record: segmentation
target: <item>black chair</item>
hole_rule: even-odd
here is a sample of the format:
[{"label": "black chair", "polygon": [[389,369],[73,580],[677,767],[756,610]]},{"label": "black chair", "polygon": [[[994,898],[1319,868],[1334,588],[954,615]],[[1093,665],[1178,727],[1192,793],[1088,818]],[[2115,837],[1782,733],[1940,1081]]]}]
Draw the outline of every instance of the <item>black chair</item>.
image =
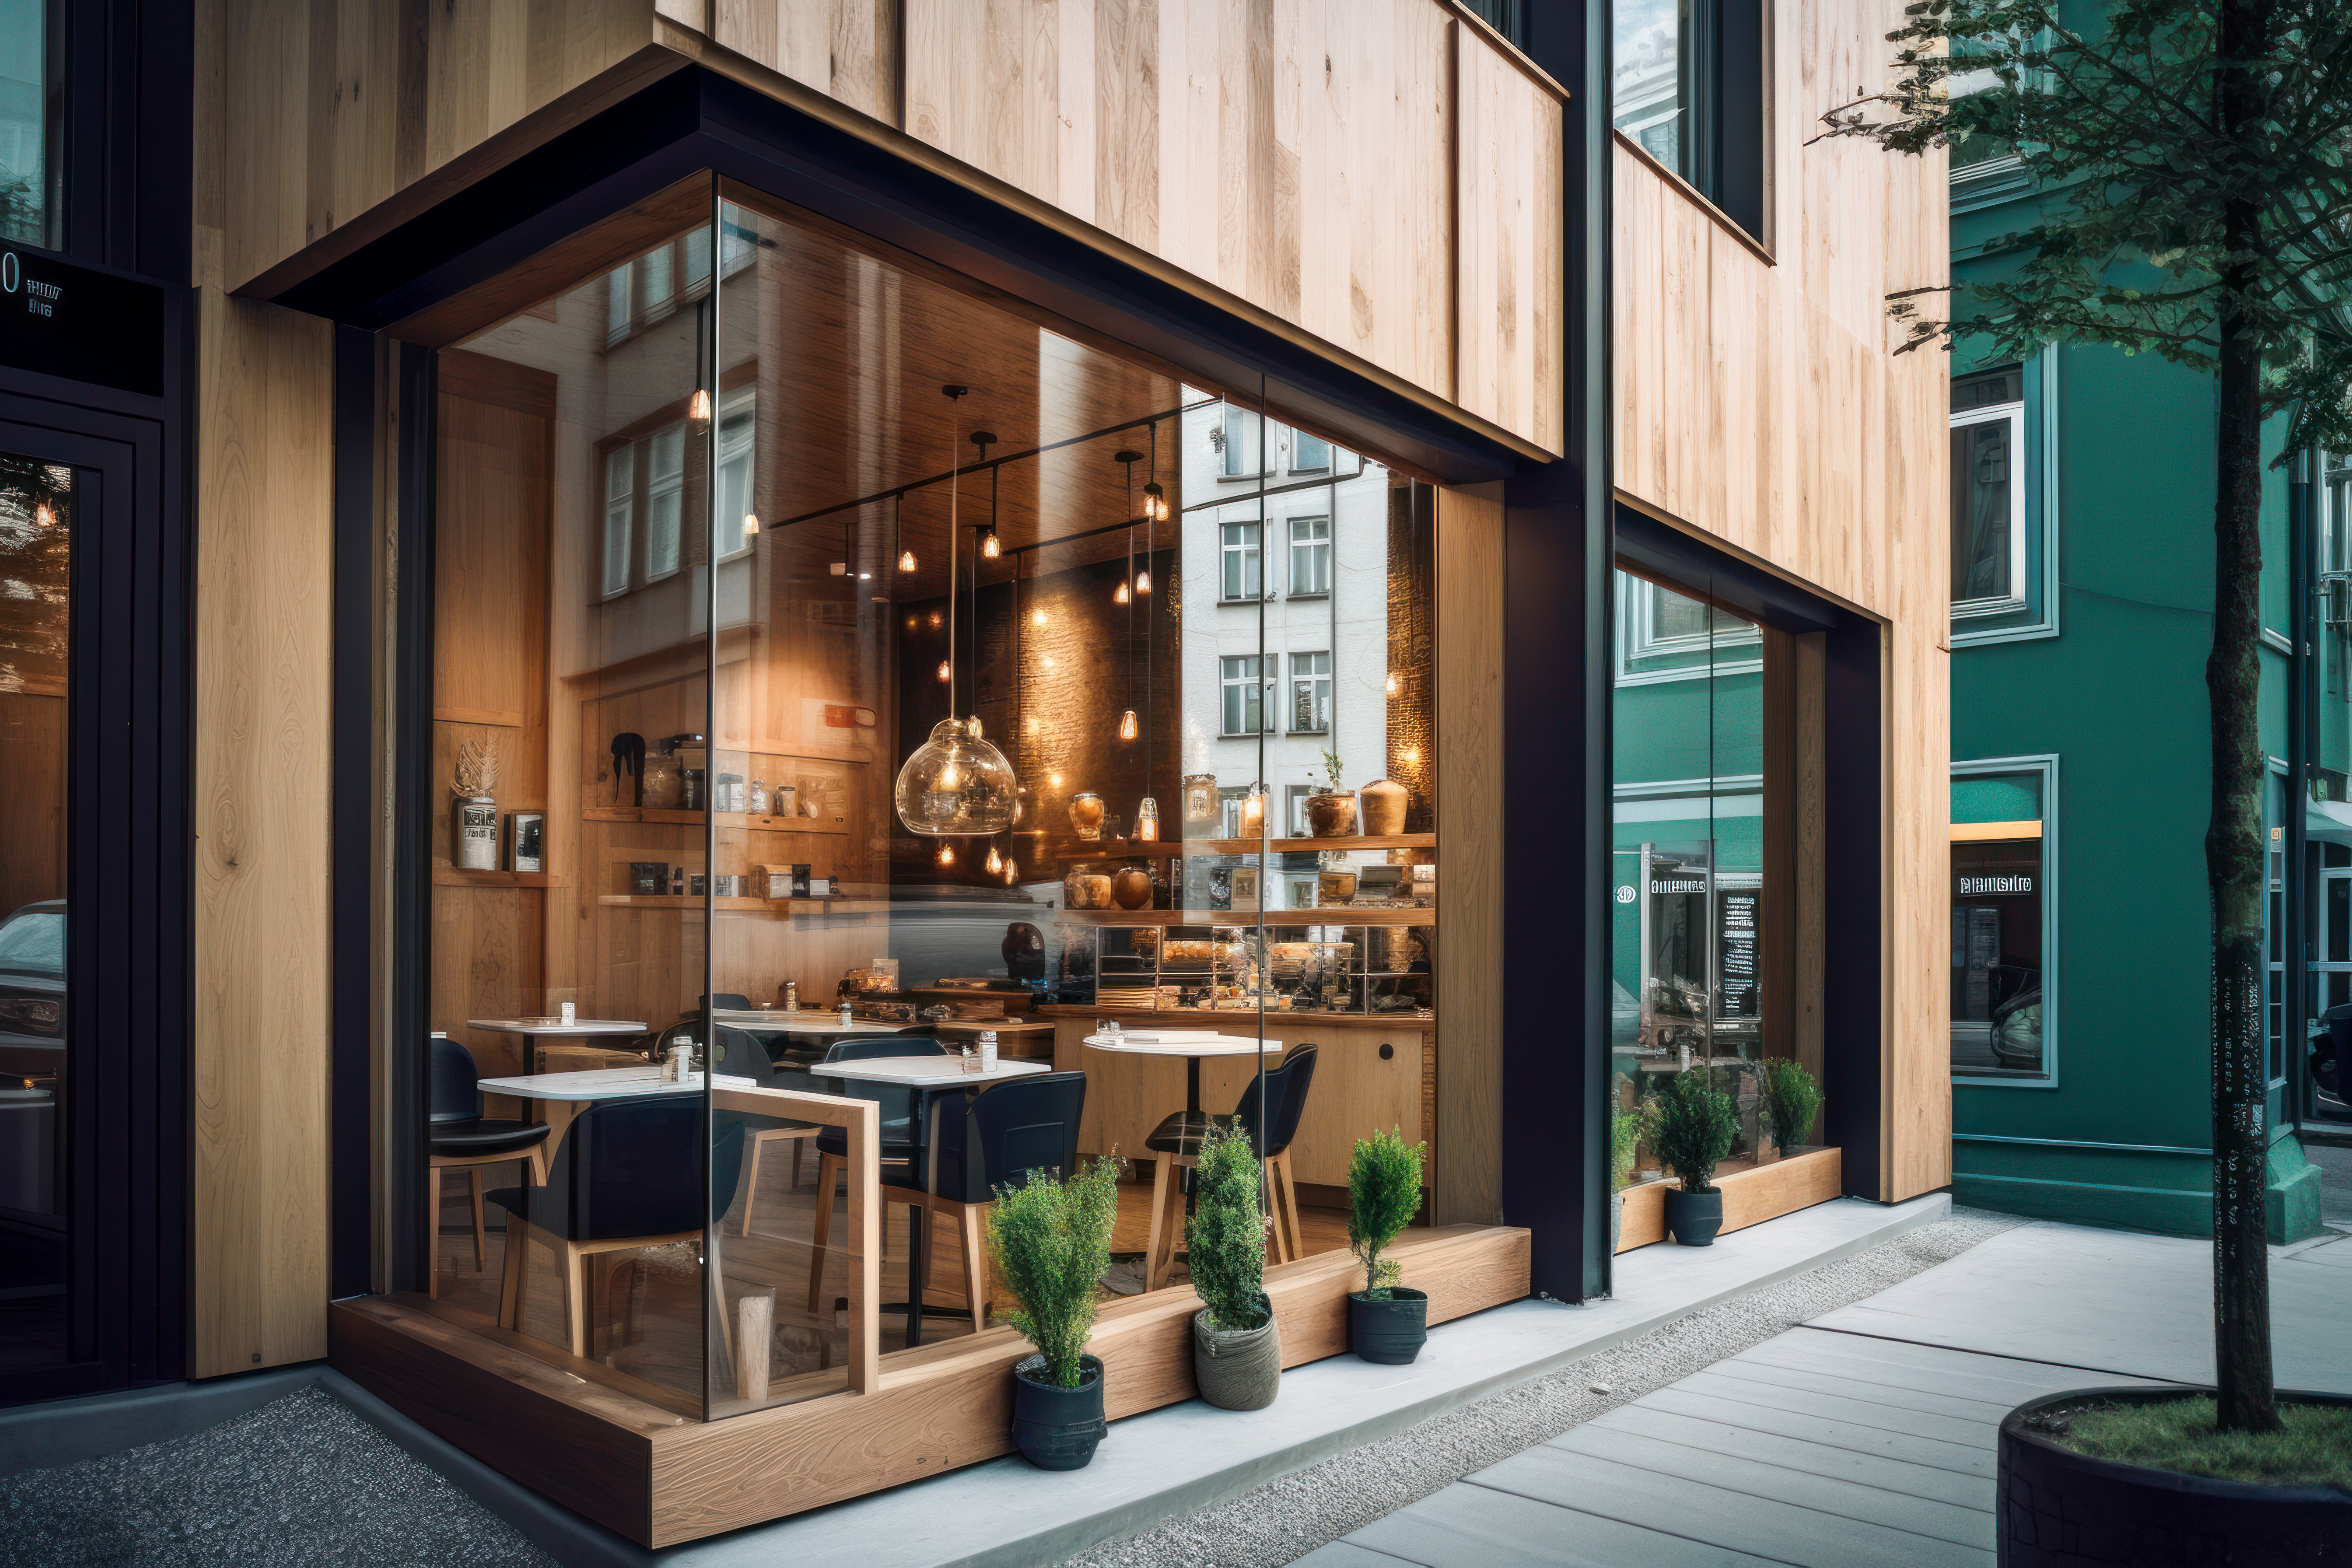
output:
[{"label": "black chair", "polygon": [[[876,1100],[879,1107],[882,1163],[911,1165],[915,1149],[912,1118],[914,1089],[828,1077],[826,1092]],[[847,1159],[846,1129],[828,1126],[820,1130],[814,1142],[819,1153],[814,1237],[817,1256],[810,1275],[808,1310],[818,1312],[824,1278],[823,1257],[828,1243],[835,1184]],[[866,1059],[947,1055],[939,1040],[923,1035],[901,1034],[836,1040],[824,1054],[825,1064]]]},{"label": "black chair", "polygon": [[[739,1235],[750,1236],[756,1205],[761,1153],[768,1143],[787,1141],[793,1142],[793,1186],[800,1185],[803,1148],[821,1131],[816,1125],[789,1122],[779,1118],[741,1116],[750,1150],[745,1163]],[[722,1075],[749,1078],[761,1087],[777,1087],[778,1071],[766,1048],[751,1033],[722,1026],[716,1030],[720,1047],[718,1071]],[[796,1080],[806,1075],[794,1074]]]},{"label": "black chair", "polygon": [[[469,1182],[477,1273],[486,1269],[484,1196],[480,1167],[518,1160],[526,1161],[538,1182],[547,1181],[544,1144],[551,1130],[547,1124],[482,1118],[476,1062],[467,1047],[439,1035],[429,1038],[429,1123],[428,1168],[433,1173],[446,1169],[467,1169]],[[435,1257],[428,1273],[428,1298],[437,1299],[438,1255],[436,1217]],[[431,1176],[436,1215],[441,1194],[437,1173]]]},{"label": "black chair", "polygon": [[706,1011],[712,1006],[722,1008],[749,1011],[753,1005],[748,997],[742,994],[722,993],[702,998],[698,1005],[698,1012]]},{"label": "black chair", "polygon": [[[707,1248],[707,1274],[715,1289],[719,1275],[713,1195],[733,1193],[740,1172],[744,1127],[740,1118],[714,1117],[708,1131],[708,1183],[703,1182],[706,1134],[701,1095],[681,1094],[592,1103],[573,1120],[558,1152],[567,1170],[569,1203],[556,1202],[547,1184],[493,1192],[488,1200],[509,1212],[510,1218],[499,1322],[509,1330],[519,1327],[528,1238],[534,1233],[562,1258],[569,1346],[573,1355],[587,1355],[589,1316],[587,1258],[594,1255],[703,1239]],[[545,1223],[550,1213],[561,1214],[560,1230]]]},{"label": "black chair", "polygon": [[1150,1226],[1146,1252],[1147,1289],[1160,1289],[1171,1267],[1177,1234],[1181,1229],[1181,1184],[1178,1172],[1197,1166],[1199,1151],[1213,1129],[1241,1129],[1252,1134],[1265,1155],[1267,1185],[1275,1212],[1276,1260],[1288,1262],[1302,1253],[1295,1186],[1286,1155],[1303,1111],[1318,1053],[1316,1046],[1303,1043],[1287,1052],[1280,1065],[1251,1079],[1232,1115],[1217,1116],[1184,1111],[1170,1114],[1145,1140],[1145,1147],[1157,1155]]},{"label": "black chair", "polygon": [[983,1215],[1000,1187],[1021,1184],[1041,1170],[1062,1179],[1075,1173],[1087,1083],[1084,1072],[1071,1071],[1029,1076],[995,1083],[967,1100],[950,1093],[935,1098],[931,1109],[930,1148],[924,1162],[883,1186],[882,1201],[905,1203],[956,1222],[964,1272],[966,1297],[976,1331],[985,1327],[990,1310]]}]

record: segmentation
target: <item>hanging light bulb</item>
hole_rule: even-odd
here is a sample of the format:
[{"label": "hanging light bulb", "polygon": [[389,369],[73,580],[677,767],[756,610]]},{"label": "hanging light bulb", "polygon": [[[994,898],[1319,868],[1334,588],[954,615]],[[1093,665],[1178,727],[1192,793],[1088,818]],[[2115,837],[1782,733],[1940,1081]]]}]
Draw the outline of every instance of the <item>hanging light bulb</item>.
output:
[{"label": "hanging light bulb", "polygon": [[1034,608],[1031,618],[1033,626],[1043,626],[1047,624],[1047,617],[1045,610],[1042,607]]},{"label": "hanging light bulb", "polygon": [[1170,514],[1163,487],[1157,480],[1150,481],[1143,489],[1144,501],[1144,515],[1152,521],[1166,521]]},{"label": "hanging light bulb", "polygon": [[689,420],[696,423],[708,423],[711,416],[711,404],[708,390],[698,389],[692,395],[688,414]]},{"label": "hanging light bulb", "polygon": [[1135,583],[1135,592],[1139,595],[1149,595],[1151,591],[1151,580],[1148,567],[1138,572]]},{"label": "hanging light bulb", "polygon": [[1016,882],[1018,876],[1018,864],[1008,859],[1003,868],[1003,875],[1006,885],[1011,886]]},{"label": "hanging light bulb", "polygon": [[1003,870],[1003,858],[997,847],[992,843],[985,863],[985,868],[990,875],[996,875]]},{"label": "hanging light bulb", "polygon": [[952,668],[950,660],[942,658],[937,668],[937,679],[942,683],[949,682],[952,677]]},{"label": "hanging light bulb", "polygon": [[744,537],[749,538],[756,536],[759,531],[759,521],[755,513],[746,513],[743,519],[742,530]]},{"label": "hanging light bulb", "polygon": [[1002,553],[998,534],[994,525],[991,523],[982,533],[981,544],[981,554],[987,559],[998,559]]},{"label": "hanging light bulb", "polygon": [[953,845],[942,842],[936,852],[936,863],[942,867],[950,867],[955,863],[956,856]]},{"label": "hanging light bulb", "polygon": [[905,574],[912,574],[918,570],[917,557],[909,548],[902,552],[898,561],[898,570]]},{"label": "hanging light bulb", "polygon": [[56,510],[46,501],[37,505],[33,518],[36,526],[45,529],[55,527],[58,519]]},{"label": "hanging light bulb", "polygon": [[1114,598],[1115,604],[1124,605],[1130,602],[1129,586],[1128,581],[1123,578],[1115,590]]},{"label": "hanging light bulb", "polygon": [[1118,728],[1118,738],[1123,741],[1132,741],[1137,738],[1139,731],[1138,720],[1135,710],[1129,709],[1123,710]]}]

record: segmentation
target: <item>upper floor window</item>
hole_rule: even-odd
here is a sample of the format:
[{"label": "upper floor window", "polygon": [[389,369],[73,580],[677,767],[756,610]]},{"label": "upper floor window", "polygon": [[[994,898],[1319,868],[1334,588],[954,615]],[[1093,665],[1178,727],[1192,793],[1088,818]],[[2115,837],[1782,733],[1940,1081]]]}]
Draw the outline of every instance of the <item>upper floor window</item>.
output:
[{"label": "upper floor window", "polygon": [[1764,38],[1762,0],[1615,0],[1612,115],[1615,130],[1688,182],[1750,235],[1764,237],[1764,153],[1769,127],[1764,99]]},{"label": "upper floor window", "polygon": [[1255,521],[1223,523],[1222,527],[1222,563],[1221,598],[1225,601],[1254,601],[1263,596],[1263,583],[1260,544],[1260,525]]},{"label": "upper floor window", "polygon": [[1299,734],[1326,734],[1330,729],[1332,680],[1331,654],[1328,651],[1292,653],[1290,732]]},{"label": "upper floor window", "polygon": [[605,458],[605,504],[601,585],[602,595],[611,596],[625,592],[630,585],[635,531],[636,447],[626,443],[609,450]]},{"label": "upper floor window", "polygon": [[1619,596],[1617,625],[1617,680],[1620,685],[1641,684],[1731,673],[1735,665],[1757,669],[1761,635],[1759,626],[1717,605],[1622,571],[1616,574]]},{"label": "upper floor window", "polygon": [[2026,578],[2025,482],[2025,405],[2021,366],[1955,380],[1952,385],[1950,424],[1951,521],[1950,549],[1952,612],[1955,618],[2000,615],[2023,607]]},{"label": "upper floor window", "polygon": [[1222,733],[1228,736],[1254,735],[1266,732],[1271,683],[1262,678],[1263,660],[1258,655],[1223,657],[1221,661],[1222,710]]},{"label": "upper floor window", "polygon": [[[711,268],[711,235],[708,226],[697,227],[608,273],[606,280],[606,341],[608,347],[670,315],[682,304],[702,297],[709,289]],[[731,275],[748,264],[759,247],[756,238],[739,226],[730,223],[723,248],[726,273]]]},{"label": "upper floor window", "polygon": [[721,560],[740,554],[750,548],[758,530],[753,487],[754,395],[747,389],[730,397],[721,409],[717,456],[716,552]]},{"label": "upper floor window", "polygon": [[649,581],[675,572],[680,563],[684,497],[685,426],[677,424],[654,434],[646,447],[646,512],[645,576]]},{"label": "upper floor window", "polygon": [[1291,444],[1291,469],[1295,472],[1326,472],[1333,467],[1331,445],[1328,441],[1302,431],[1293,431]]},{"label": "upper floor window", "polygon": [[1223,410],[1221,423],[1216,429],[1220,476],[1229,478],[1247,477],[1256,472],[1249,449],[1258,424],[1255,417],[1245,411],[1228,405]]},{"label": "upper floor window", "polygon": [[1289,592],[1292,597],[1326,595],[1331,591],[1331,556],[1330,522],[1328,517],[1292,519],[1289,523],[1290,552]]},{"label": "upper floor window", "polygon": [[64,101],[58,8],[44,0],[0,0],[0,240],[55,249],[64,246],[58,226],[62,206],[58,186],[63,160],[59,157]]}]

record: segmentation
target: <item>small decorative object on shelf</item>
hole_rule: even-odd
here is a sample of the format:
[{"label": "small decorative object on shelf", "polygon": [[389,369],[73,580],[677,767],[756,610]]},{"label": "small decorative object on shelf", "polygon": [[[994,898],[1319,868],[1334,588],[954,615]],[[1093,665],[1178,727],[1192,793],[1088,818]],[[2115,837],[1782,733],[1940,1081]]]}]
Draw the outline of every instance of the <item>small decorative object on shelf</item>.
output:
[{"label": "small decorative object on shelf", "polygon": [[630,867],[631,879],[630,892],[637,896],[657,896],[667,891],[669,879],[667,864],[658,862],[631,862]]},{"label": "small decorative object on shelf", "polygon": [[1347,837],[1356,834],[1356,793],[1342,787],[1343,765],[1339,755],[1331,750],[1322,752],[1328,787],[1306,797],[1305,812],[1310,835],[1318,837]]},{"label": "small decorative object on shelf", "polygon": [[538,812],[518,812],[507,816],[508,869],[520,873],[541,873],[545,871],[544,850],[545,814]]},{"label": "small decorative object on shelf", "polygon": [[1160,818],[1156,797],[1145,796],[1140,801],[1138,808],[1133,837],[1136,840],[1143,842],[1156,842],[1160,837]]},{"label": "small decorative object on shelf", "polygon": [[467,869],[496,870],[499,858],[499,817],[493,794],[500,773],[496,740],[467,741],[460,745],[453,769],[452,788],[457,798],[451,814],[455,834],[452,860],[457,868]]},{"label": "small decorative object on shelf", "polygon": [[1089,791],[1073,795],[1068,805],[1068,815],[1074,832],[1080,840],[1096,841],[1101,837],[1105,814],[1104,802],[1099,795]]},{"label": "small decorative object on shelf", "polygon": [[1265,792],[1263,784],[1254,784],[1240,803],[1238,837],[1244,838],[1258,838],[1264,836],[1265,825]]},{"label": "small decorative object on shelf", "polygon": [[1130,866],[1118,869],[1111,879],[1112,897],[1121,909],[1135,910],[1149,907],[1152,900],[1152,881],[1149,872],[1141,868]]},{"label": "small decorative object on shelf", "polygon": [[771,796],[763,779],[756,776],[751,782],[749,792],[747,807],[749,814],[756,816],[766,816],[770,813]]},{"label": "small decorative object on shelf", "polygon": [[683,797],[683,773],[677,759],[672,752],[656,751],[644,756],[640,782],[640,805],[646,809],[679,809]]},{"label": "small decorative object on shelf", "polygon": [[1400,835],[1404,832],[1411,793],[1402,784],[1383,777],[1363,786],[1358,793],[1358,805],[1363,835],[1378,837]]},{"label": "small decorative object on shelf", "polygon": [[1357,890],[1359,879],[1356,871],[1341,869],[1325,869],[1318,872],[1317,889],[1319,903],[1324,906],[1346,905],[1351,901]]},{"label": "small decorative object on shelf", "polygon": [[1113,878],[1105,874],[1074,871],[1065,878],[1064,889],[1066,907],[1072,910],[1100,910],[1111,907],[1115,890]]},{"label": "small decorative object on shelf", "polygon": [[799,790],[797,784],[779,784],[772,795],[770,815],[781,817],[792,817],[800,814]]},{"label": "small decorative object on shelf", "polygon": [[1182,819],[1188,829],[1200,825],[1214,824],[1218,817],[1219,799],[1216,778],[1213,773],[1193,773],[1182,778]]}]

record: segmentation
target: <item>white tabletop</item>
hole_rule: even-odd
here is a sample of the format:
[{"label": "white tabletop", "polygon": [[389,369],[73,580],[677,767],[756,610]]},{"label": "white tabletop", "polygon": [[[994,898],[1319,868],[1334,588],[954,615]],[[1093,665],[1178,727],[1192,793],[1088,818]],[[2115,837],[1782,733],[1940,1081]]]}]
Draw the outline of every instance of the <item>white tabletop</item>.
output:
[{"label": "white tabletop", "polygon": [[[483,1091],[540,1100],[586,1102],[656,1095],[702,1092],[705,1076],[697,1072],[676,1083],[662,1081],[657,1068],[651,1066],[479,1079],[477,1086]],[[753,1078],[717,1074],[715,1083],[726,1087],[757,1087]]]},{"label": "white tabletop", "polygon": [[1279,1040],[1221,1035],[1208,1032],[1190,1033],[1161,1031],[1150,1036],[1090,1034],[1083,1038],[1083,1044],[1097,1049],[1135,1054],[1198,1058],[1282,1053],[1283,1044]]},{"label": "white tabletop", "polygon": [[922,1088],[982,1084],[1051,1071],[1050,1064],[1037,1061],[1001,1058],[994,1070],[962,1071],[960,1056],[933,1056],[875,1058],[812,1065],[806,1070],[812,1074],[865,1081],[887,1082]]},{"label": "white tabletop", "polygon": [[648,1027],[643,1022],[613,1020],[576,1019],[572,1025],[531,1019],[469,1019],[467,1026],[472,1028],[530,1037],[580,1037],[643,1034]]},{"label": "white tabletop", "polygon": [[858,1020],[845,1026],[841,1023],[837,1013],[806,1008],[794,1013],[780,1009],[764,1012],[755,1009],[714,1009],[713,1017],[719,1025],[754,1033],[820,1034],[836,1036],[902,1034],[920,1026],[919,1021],[885,1022]]}]

